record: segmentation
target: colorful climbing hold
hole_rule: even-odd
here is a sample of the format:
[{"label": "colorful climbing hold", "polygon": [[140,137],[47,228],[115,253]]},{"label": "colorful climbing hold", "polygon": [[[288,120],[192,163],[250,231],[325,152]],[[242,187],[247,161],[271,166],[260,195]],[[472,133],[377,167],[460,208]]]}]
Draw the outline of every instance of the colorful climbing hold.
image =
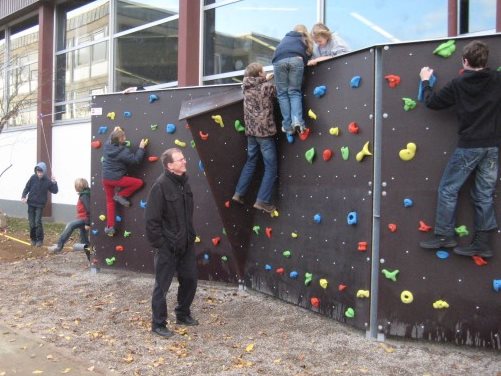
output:
[{"label": "colorful climbing hold", "polygon": [[124,232],[123,236],[126,238],[130,237],[132,233],[131,231],[124,230]]},{"label": "colorful climbing hold", "polygon": [[416,153],[417,147],[415,143],[410,142],[410,143],[407,144],[405,149],[400,150],[399,155],[400,158],[404,161],[409,161],[413,159]]},{"label": "colorful climbing hold", "polygon": [[449,308],[449,304],[446,301],[442,300],[438,300],[433,303],[433,308],[438,309],[444,309]]},{"label": "colorful climbing hold", "polygon": [[91,231],[93,235],[98,235],[99,234],[99,230],[97,229],[92,229]]},{"label": "colorful climbing hold", "polygon": [[140,202],[140,206],[143,210],[144,209],[147,207],[147,201],[141,200]]},{"label": "colorful climbing hold", "polygon": [[201,238],[197,235],[195,238],[194,242],[196,243],[200,243],[201,242]]},{"label": "colorful climbing hold", "polygon": [[311,305],[316,308],[318,308],[320,305],[320,299],[316,297],[312,297],[310,300]]},{"label": "colorful climbing hold", "polygon": [[455,233],[460,237],[468,236],[469,234],[469,232],[466,225],[461,225],[455,228]]},{"label": "colorful climbing hold", "polygon": [[349,318],[354,318],[355,316],[355,310],[353,308],[349,307],[345,312],[345,316]]},{"label": "colorful climbing hold", "polygon": [[124,247],[121,245],[116,245],[115,247],[115,251],[119,252],[123,252],[124,251]]},{"label": "colorful climbing hold", "polygon": [[102,215],[99,215],[99,219],[102,221],[105,221],[106,220],[106,216],[104,214],[100,214]]},{"label": "colorful climbing hold", "polygon": [[420,220],[418,230],[422,232],[430,232],[432,230],[432,226],[427,225],[424,221]]},{"label": "colorful climbing hold", "polygon": [[151,124],[150,127],[151,130],[154,131],[158,129],[158,124]]},{"label": "colorful climbing hold", "polygon": [[221,259],[223,262],[227,262],[228,261],[228,257],[225,255],[224,254],[221,258]]},{"label": "colorful climbing hold", "polygon": [[327,89],[325,85],[321,85],[314,88],[313,95],[318,98],[319,98],[323,97],[326,93],[326,91]]},{"label": "colorful climbing hold", "polygon": [[114,112],[110,112],[108,113],[107,114],[107,118],[111,119],[109,120],[114,120],[116,116],[116,113]]},{"label": "colorful climbing hold", "polygon": [[209,134],[202,131],[199,131],[199,137],[204,141],[208,140]]},{"label": "colorful climbing hold", "polygon": [[436,251],[436,255],[438,258],[443,260],[448,258],[449,256],[449,252],[441,249]]},{"label": "colorful climbing hold", "polygon": [[98,130],[98,134],[105,134],[107,132],[108,128],[107,126],[103,125],[104,126],[100,126]]},{"label": "colorful climbing hold", "polygon": [[91,142],[91,147],[95,149],[96,149],[100,148],[102,144],[100,140],[95,140]]},{"label": "colorful climbing hold", "polygon": [[279,213],[278,210],[274,210],[270,215],[272,218],[279,217]]},{"label": "colorful climbing hold", "polygon": [[301,141],[305,141],[309,136],[311,132],[310,128],[305,128],[298,136]]},{"label": "colorful climbing hold", "polygon": [[260,231],[260,226],[258,225],[254,225],[252,229],[255,234],[258,235],[259,235]]},{"label": "colorful climbing hold", "polygon": [[215,246],[219,245],[220,241],[221,241],[221,237],[218,236],[211,239],[213,245]]},{"label": "colorful climbing hold", "polygon": [[347,289],[347,285],[343,284],[339,284],[338,287],[338,291],[342,292],[346,290]]},{"label": "colorful climbing hold", "polygon": [[128,111],[124,111],[123,115],[125,119],[126,118],[131,118],[132,116],[132,112]]},{"label": "colorful climbing hold", "polygon": [[159,160],[159,157],[157,156],[149,156],[148,159],[149,162],[155,162]]},{"label": "colorful climbing hold", "polygon": [[322,152],[322,157],[324,161],[328,161],[332,158],[333,154],[332,150],[330,149],[324,149],[323,154]]},{"label": "colorful climbing hold", "polygon": [[174,142],[177,146],[185,148],[183,147],[186,147],[186,142],[184,142],[178,139],[177,138]]},{"label": "colorful climbing hold", "polygon": [[409,198],[405,198],[403,201],[403,206],[407,208],[413,206],[413,200]]},{"label": "colorful climbing hold", "polygon": [[360,129],[357,123],[355,122],[350,122],[348,126],[348,132],[352,134],[358,134],[360,130]]},{"label": "colorful climbing hold", "polygon": [[159,99],[158,95],[154,94],[150,94],[148,98],[149,102],[149,103],[153,103],[157,101],[158,99],[159,101]]},{"label": "colorful climbing hold", "polygon": [[358,290],[356,294],[356,297],[359,298],[369,298],[370,296],[370,291],[368,290]]},{"label": "colorful climbing hold", "polygon": [[264,268],[266,271],[270,271],[272,270],[272,266],[268,264],[267,263],[264,267]]},{"label": "colorful climbing hold", "polygon": [[200,171],[203,172],[204,172],[204,165],[202,161],[203,160],[199,160],[198,166]]},{"label": "colorful climbing hold", "polygon": [[214,120],[216,124],[218,124],[221,128],[224,127],[224,123],[222,118],[221,115],[213,115],[211,116],[213,120]]},{"label": "colorful climbing hold", "polygon": [[384,274],[385,278],[392,280],[394,282],[396,282],[399,271],[398,269],[391,271],[390,271],[386,269],[382,269],[382,273]]},{"label": "colorful climbing hold", "polygon": [[286,138],[288,143],[291,144],[295,143],[294,142],[294,135],[292,134],[286,134]]},{"label": "colorful climbing hold", "polygon": [[108,266],[110,266],[114,264],[116,260],[116,259],[114,256],[110,258],[106,258],[105,261]]},{"label": "colorful climbing hold", "polygon": [[309,117],[314,120],[317,120],[317,116],[313,111],[312,109],[309,109],[308,114]]},{"label": "colorful climbing hold", "polygon": [[361,241],[359,242],[358,243],[358,251],[363,252],[367,251],[368,243],[365,241]]},{"label": "colorful climbing hold", "polygon": [[235,119],[234,127],[236,131],[240,133],[245,131],[245,128],[241,121],[237,119],[236,121]]},{"label": "colorful climbing hold", "polygon": [[383,77],[387,80],[389,88],[394,88],[398,86],[399,85],[401,80],[400,76],[391,74],[385,76]]},{"label": "colorful climbing hold", "polygon": [[210,257],[210,254],[207,252],[206,251],[203,255],[204,262],[205,261],[209,261]]},{"label": "colorful climbing hold", "polygon": [[388,228],[390,232],[394,232],[393,233],[397,231],[397,225],[393,223],[389,223],[391,224],[388,224]]},{"label": "colorful climbing hold", "polygon": [[358,88],[360,86],[361,82],[361,76],[357,76],[359,75],[352,77],[352,79],[350,81],[350,87],[353,88]]},{"label": "colorful climbing hold", "polygon": [[364,145],[361,151],[356,154],[356,159],[359,163],[360,162],[367,156],[371,156],[372,154],[369,150],[369,141],[367,141]]},{"label": "colorful climbing hold", "polygon": [[322,217],[320,216],[322,215],[318,213],[314,215],[313,218],[313,222],[317,224],[321,223]]},{"label": "colorful climbing hold", "polygon": [[328,285],[328,280],[323,278],[324,279],[320,279],[319,281],[319,285],[324,289],[327,289]]},{"label": "colorful climbing hold", "polygon": [[177,127],[175,127],[177,126],[171,123],[170,123],[166,124],[166,125],[165,129],[168,134],[172,134],[175,133]]},{"label": "colorful climbing hold", "polygon": [[296,232],[292,232],[291,235],[291,237],[295,239],[298,238],[299,234]]},{"label": "colorful climbing hold", "polygon": [[313,163],[313,160],[315,156],[315,148],[313,147],[311,148],[305,152],[305,158],[310,164]]},{"label": "colorful climbing hold", "polygon": [[297,271],[293,271],[289,273],[289,277],[292,279],[297,279],[299,274]]},{"label": "colorful climbing hold", "polygon": [[480,256],[472,256],[472,258],[474,262],[477,266],[484,266],[488,264],[486,260]]},{"label": "colorful climbing hold", "polygon": [[291,257],[291,251],[289,250],[285,250],[282,254],[284,257],[289,258]]},{"label": "colorful climbing hold", "polygon": [[411,98],[405,97],[402,98],[402,99],[404,102],[404,110],[407,111],[413,110],[416,106],[417,105],[416,101]]},{"label": "colorful climbing hold", "polygon": [[265,229],[265,233],[268,238],[271,238],[272,236],[272,228],[270,227],[266,227]]},{"label": "colorful climbing hold", "polygon": [[347,146],[343,146],[342,148],[341,146],[341,151],[342,159],[345,160],[345,161],[349,159],[349,147]]},{"label": "colorful climbing hold", "polygon": [[407,290],[403,290],[405,291],[402,291],[400,296],[401,300],[404,304],[409,304],[413,302],[413,296],[412,292],[411,292]]},{"label": "colorful climbing hold", "polygon": [[282,267],[276,269],[276,273],[280,275],[284,275],[285,271],[286,270]]},{"label": "colorful climbing hold", "polygon": [[437,47],[434,49],[433,54],[446,58],[450,57],[455,51],[456,50],[455,41],[456,40],[449,40],[449,41],[442,43]]},{"label": "colorful climbing hold", "polygon": [[501,279],[494,279],[492,283],[494,291],[499,292],[501,291]]},{"label": "colorful climbing hold", "polygon": [[356,225],[358,222],[358,216],[357,212],[353,211],[351,212],[349,212],[347,216],[347,224],[350,225]]},{"label": "colorful climbing hold", "polygon": [[340,134],[340,130],[339,127],[331,127],[329,130],[329,134],[334,136],[338,136]]},{"label": "colorful climbing hold", "polygon": [[306,272],[305,275],[305,280],[304,282],[305,286],[309,286],[311,283],[313,278],[313,274],[308,272]]}]

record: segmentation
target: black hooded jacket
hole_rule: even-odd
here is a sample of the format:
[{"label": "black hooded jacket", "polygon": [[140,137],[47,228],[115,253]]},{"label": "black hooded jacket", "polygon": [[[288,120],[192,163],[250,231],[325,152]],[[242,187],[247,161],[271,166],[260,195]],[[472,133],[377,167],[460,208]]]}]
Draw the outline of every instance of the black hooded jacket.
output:
[{"label": "black hooded jacket", "polygon": [[195,238],[195,233],[193,223],[193,195],[186,175],[177,175],[169,172],[165,172],[157,178],[150,191],[147,201],[147,205],[145,214],[146,230],[146,236],[152,247],[164,251],[168,251],[180,256],[193,246]]},{"label": "black hooded jacket", "polygon": [[[22,193],[22,198],[27,198],[27,204],[31,206],[41,208],[45,207],[47,200],[47,196],[48,192],[55,194],[58,193],[58,187],[57,182],[53,181],[46,176],[47,168],[45,162],[39,162],[35,167],[35,174],[32,175],[28,181]],[[43,175],[40,179],[36,173],[37,168],[43,171]]]},{"label": "black hooded jacket", "polygon": [[103,179],[112,180],[118,180],[127,174],[127,165],[138,165],[143,160],[145,152],[143,148],[139,148],[133,153],[127,146],[108,142],[104,147],[104,157],[102,167],[102,175]]},{"label": "black hooded jacket", "polygon": [[487,68],[477,71],[465,70],[462,75],[449,82],[438,92],[434,93],[427,80],[423,82],[426,107],[437,110],[447,108],[455,105],[455,109],[459,122],[458,139],[458,147],[465,148],[493,147],[498,146],[501,140],[501,72],[491,70]]}]

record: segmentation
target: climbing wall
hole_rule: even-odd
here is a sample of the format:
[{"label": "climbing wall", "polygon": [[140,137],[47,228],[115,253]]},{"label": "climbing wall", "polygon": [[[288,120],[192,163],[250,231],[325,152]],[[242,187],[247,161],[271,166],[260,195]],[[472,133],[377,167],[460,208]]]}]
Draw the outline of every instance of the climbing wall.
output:
[{"label": "climbing wall", "polygon": [[[501,239],[498,233],[495,237],[495,257],[490,261],[459,256],[446,249],[439,252],[421,249],[417,243],[432,236],[434,223],[437,188],[444,168],[457,142],[457,122],[453,110],[431,111],[417,100],[419,73],[422,66],[427,65],[435,69],[437,89],[458,75],[461,67],[461,50],[472,38],[456,40],[456,51],[448,58],[432,53],[442,42],[434,42],[393,45],[382,49],[383,74],[400,76],[400,83],[392,89],[387,80],[383,83],[382,94],[383,111],[382,130],[381,212],[380,285],[378,317],[381,330],[387,334],[501,349],[501,321],[499,315],[501,311],[501,295],[493,289],[493,280],[501,278],[501,255],[499,251]],[[469,201],[469,181],[461,192],[456,225],[460,244],[469,244],[473,231],[473,211]],[[490,47],[489,65],[495,69],[501,65],[501,37],[485,38]],[[399,157],[400,151],[407,149],[410,142],[417,146],[415,156],[406,162]],[[405,100],[401,98],[409,98],[416,102],[415,108],[404,109]],[[497,200],[498,215],[500,211],[501,202]],[[465,226],[469,236],[464,232],[460,226]]]},{"label": "climbing wall", "polygon": [[[219,217],[199,158],[187,123],[179,120],[179,112],[182,102],[198,97],[210,98],[214,94],[227,91],[227,86],[217,88],[192,88],[180,90],[142,91],[126,94],[116,94],[93,97],[93,103],[91,153],[92,196],[91,215],[94,224],[91,235],[91,241],[96,251],[96,262],[102,267],[126,269],[145,272],[153,272],[153,253],[144,235],[144,209],[147,204],[148,193],[153,183],[162,172],[162,166],[159,158],[163,151],[171,147],[180,147],[187,159],[187,167],[195,202],[195,226],[198,236],[195,250],[197,255],[199,275],[200,279],[234,282],[238,281],[238,268],[234,263],[221,261],[221,257],[230,252],[231,248],[223,232],[223,226]],[[101,169],[102,147],[115,126],[122,127],[131,143],[131,149],[135,150],[142,138],[149,138],[145,159],[140,166],[130,169],[129,175],[143,179],[146,184],[131,197],[131,208],[125,208],[117,204],[117,234],[113,237],[108,237],[104,233],[106,209],[104,192],[101,181]],[[213,243],[212,239],[219,239],[217,245]]]},{"label": "climbing wall", "polygon": [[[215,200],[236,258],[245,261],[244,275],[247,286],[348,323],[359,328],[366,328],[368,324],[370,280],[370,252],[372,217],[372,187],[373,165],[370,153],[373,137],[373,81],[374,59],[372,50],[366,50],[320,66],[306,75],[305,115],[308,133],[289,142],[280,131],[276,138],[279,164],[279,174],[276,199],[277,211],[273,217],[253,208],[262,174],[262,165],[255,174],[254,184],[244,198],[245,206],[232,202],[231,198],[246,158],[246,137],[238,125],[243,120],[242,101],[236,103],[222,94],[212,110],[197,111],[197,106],[186,112],[194,138],[201,137],[197,141],[197,149],[204,163],[209,185],[213,188]],[[223,119],[224,127],[217,123],[217,119]],[[242,96],[235,94],[235,99]]]}]

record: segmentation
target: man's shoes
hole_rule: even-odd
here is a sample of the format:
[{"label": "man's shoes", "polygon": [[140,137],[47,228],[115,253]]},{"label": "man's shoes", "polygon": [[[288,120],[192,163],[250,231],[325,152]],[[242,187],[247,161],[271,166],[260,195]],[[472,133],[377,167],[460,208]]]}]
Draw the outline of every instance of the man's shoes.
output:
[{"label": "man's shoes", "polygon": [[268,213],[273,213],[276,209],[276,207],[274,205],[259,201],[256,201],[254,205],[253,206],[255,209],[262,210]]},{"label": "man's shoes", "polygon": [[235,193],[232,198],[232,200],[242,205],[244,204],[244,202],[240,195],[239,195]]},{"label": "man's shoes", "polygon": [[492,249],[490,246],[490,234],[493,232],[483,231],[476,231],[473,239],[470,245],[464,246],[455,247],[452,251],[456,254],[464,256],[479,256],[485,258],[491,258],[494,254]]},{"label": "man's shoes", "polygon": [[105,227],[104,231],[107,236],[113,237],[115,233],[115,228],[113,227]]},{"label": "man's shoes", "polygon": [[57,244],[53,244],[55,245],[48,247],[49,252],[56,253],[58,253],[62,251],[62,247]]},{"label": "man's shoes", "polygon": [[35,246],[36,245],[36,241],[35,240],[31,240],[31,246]]},{"label": "man's shoes", "polygon": [[435,235],[434,238],[425,241],[421,241],[419,244],[421,248],[430,249],[449,248],[456,247],[457,245],[457,241],[452,237],[450,237],[442,235]]},{"label": "man's shoes", "polygon": [[157,328],[152,328],[152,332],[153,332],[158,335],[165,338],[169,338],[173,336],[175,334],[166,327],[155,327]]},{"label": "man's shoes", "polygon": [[115,194],[113,198],[113,200],[120,204],[121,205],[125,207],[130,207],[130,203],[125,197],[118,195],[120,194]]},{"label": "man's shoes", "polygon": [[43,243],[43,241],[36,241],[35,244],[36,247],[42,247]]},{"label": "man's shoes", "polygon": [[189,315],[187,316],[178,316],[176,319],[176,324],[181,325],[190,326],[194,326],[199,325],[199,324],[198,320],[194,319]]}]

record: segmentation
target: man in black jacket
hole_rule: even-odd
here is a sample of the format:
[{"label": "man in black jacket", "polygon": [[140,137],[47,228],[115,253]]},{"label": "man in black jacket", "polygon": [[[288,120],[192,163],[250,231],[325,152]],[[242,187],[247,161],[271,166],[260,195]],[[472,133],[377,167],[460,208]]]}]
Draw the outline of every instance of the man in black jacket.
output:
[{"label": "man in black jacket", "polygon": [[155,250],[154,260],[155,270],[155,283],[152,298],[152,332],[164,337],[171,337],[174,333],[167,328],[167,311],[166,296],[176,271],[179,284],[176,309],[176,323],[183,325],[198,325],[198,321],[192,318],[190,308],[194,298],[197,286],[197,270],[194,249],[195,232],[193,225],[193,196],[186,173],[186,160],[181,151],[175,147],[165,151],[161,157],[162,164],[165,170],[157,179],[153,185],[149,194],[145,216],[146,222],[146,236],[151,245]]},{"label": "man in black jacket", "polygon": [[[489,50],[487,45],[481,41],[475,40],[464,46],[462,60],[464,70],[462,74],[445,85],[438,93],[434,93],[429,83],[433,70],[428,67],[423,67],[420,73],[427,107],[437,110],[454,106],[459,122],[459,136],[458,145],[450,159],[443,174],[438,190],[438,199],[436,213],[435,238],[420,242],[421,248],[432,249],[444,247],[454,247],[454,253],[465,256],[479,256],[487,258],[494,256],[490,243],[491,236],[497,228],[493,201],[493,197],[498,175],[498,147],[501,140],[501,72],[493,71],[486,68]],[[456,208],[459,190],[473,172],[475,179],[471,192],[475,213],[474,221],[475,235],[470,245],[456,247],[457,243],[454,237]]]}]

